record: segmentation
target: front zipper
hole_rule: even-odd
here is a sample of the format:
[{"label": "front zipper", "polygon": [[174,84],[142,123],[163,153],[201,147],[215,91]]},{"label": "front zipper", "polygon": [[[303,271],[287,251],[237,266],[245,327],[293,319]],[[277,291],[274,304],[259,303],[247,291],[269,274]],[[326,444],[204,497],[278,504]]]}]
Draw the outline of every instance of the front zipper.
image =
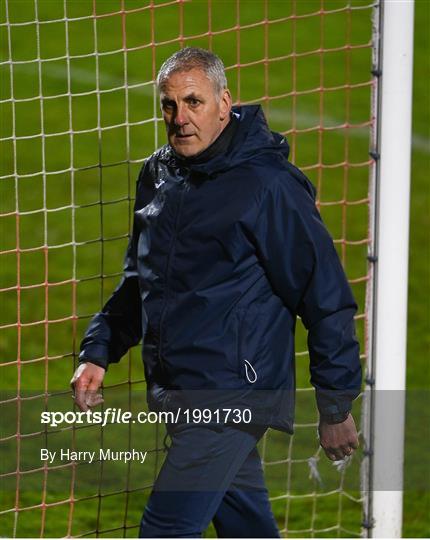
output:
[{"label": "front zipper", "polygon": [[159,330],[159,341],[158,356],[161,368],[162,367],[163,369],[164,365],[162,354],[163,323],[167,312],[169,297],[169,275],[171,263],[173,258],[175,243],[177,237],[177,233],[180,215],[186,190],[187,184],[185,180],[182,185],[182,190],[180,196],[178,207],[175,219],[174,229],[170,248],[167,260],[165,275],[166,275],[165,298],[160,317]]}]

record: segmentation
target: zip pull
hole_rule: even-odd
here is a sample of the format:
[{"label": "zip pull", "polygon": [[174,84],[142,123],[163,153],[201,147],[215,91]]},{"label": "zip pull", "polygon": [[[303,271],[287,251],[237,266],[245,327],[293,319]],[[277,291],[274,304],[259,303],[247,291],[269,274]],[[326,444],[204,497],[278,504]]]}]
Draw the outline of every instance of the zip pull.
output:
[{"label": "zip pull", "polygon": [[251,364],[247,359],[244,359],[245,367],[245,373],[247,381],[252,384],[256,382],[258,378],[257,374],[255,370]]}]

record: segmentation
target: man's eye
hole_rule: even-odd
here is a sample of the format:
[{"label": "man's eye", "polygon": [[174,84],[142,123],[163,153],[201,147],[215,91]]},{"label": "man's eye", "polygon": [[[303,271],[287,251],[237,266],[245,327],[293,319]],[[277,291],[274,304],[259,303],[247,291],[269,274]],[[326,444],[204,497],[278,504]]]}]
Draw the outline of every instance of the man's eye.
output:
[{"label": "man's eye", "polygon": [[199,105],[200,101],[196,99],[195,100],[194,98],[189,100],[189,104],[193,107],[195,107]]}]

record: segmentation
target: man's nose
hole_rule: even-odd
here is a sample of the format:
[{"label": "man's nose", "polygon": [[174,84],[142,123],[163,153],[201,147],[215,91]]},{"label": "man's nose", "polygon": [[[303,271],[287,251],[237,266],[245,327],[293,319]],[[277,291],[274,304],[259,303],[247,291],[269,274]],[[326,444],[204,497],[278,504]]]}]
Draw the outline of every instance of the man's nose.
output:
[{"label": "man's nose", "polygon": [[177,108],[176,113],[174,117],[174,122],[178,127],[182,127],[188,123],[188,119],[187,112],[185,104],[179,104]]}]

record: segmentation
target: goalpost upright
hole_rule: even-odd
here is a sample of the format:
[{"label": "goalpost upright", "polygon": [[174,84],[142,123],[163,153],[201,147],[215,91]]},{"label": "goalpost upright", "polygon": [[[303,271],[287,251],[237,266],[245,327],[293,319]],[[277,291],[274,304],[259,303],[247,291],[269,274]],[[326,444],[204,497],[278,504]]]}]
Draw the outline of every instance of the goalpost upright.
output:
[{"label": "goalpost upright", "polygon": [[369,537],[401,537],[402,531],[404,434],[405,414],[407,316],[410,177],[414,7],[414,0],[384,0],[376,11],[374,30],[375,47],[373,73],[376,79],[373,103],[375,119],[372,154],[375,160],[372,191],[371,224],[372,229],[369,259],[373,267],[372,291],[369,300],[370,304],[369,361],[366,381],[368,386],[370,417],[367,421],[367,452],[370,457],[366,495],[365,524]]}]

